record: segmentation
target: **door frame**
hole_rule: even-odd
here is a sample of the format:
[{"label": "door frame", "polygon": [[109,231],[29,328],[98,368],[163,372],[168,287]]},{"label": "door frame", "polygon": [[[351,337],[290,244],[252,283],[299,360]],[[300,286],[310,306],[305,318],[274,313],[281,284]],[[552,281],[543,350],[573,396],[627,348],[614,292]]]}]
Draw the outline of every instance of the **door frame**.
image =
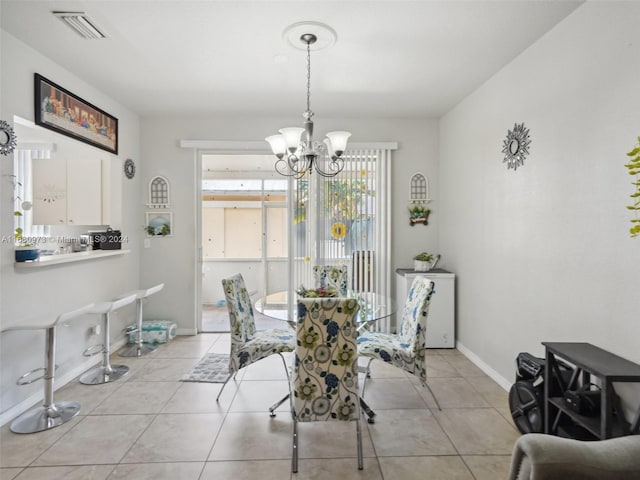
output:
[{"label": "door frame", "polygon": [[[230,141],[208,140],[180,140],[179,144],[180,148],[193,150],[195,167],[194,178],[195,185],[194,206],[193,210],[195,230],[193,263],[194,267],[194,292],[193,297],[195,317],[194,322],[195,331],[200,332],[202,324],[202,247],[201,243],[202,231],[201,215],[202,203],[202,155],[207,154],[220,155],[224,154],[235,155],[249,154],[260,155],[272,155],[265,141]],[[350,149],[373,149],[396,150],[399,145],[395,142],[374,142],[360,143],[354,142],[349,145]],[[289,274],[291,279],[293,266],[291,261]]]}]

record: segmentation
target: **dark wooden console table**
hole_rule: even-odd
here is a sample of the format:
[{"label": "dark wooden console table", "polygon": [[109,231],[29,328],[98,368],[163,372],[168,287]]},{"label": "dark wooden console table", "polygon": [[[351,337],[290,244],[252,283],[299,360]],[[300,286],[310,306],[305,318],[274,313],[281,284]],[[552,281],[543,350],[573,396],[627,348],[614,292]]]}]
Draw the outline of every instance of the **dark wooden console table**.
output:
[{"label": "dark wooden console table", "polygon": [[[545,433],[557,435],[562,420],[567,420],[585,429],[597,439],[603,439],[626,435],[638,428],[638,413],[631,426],[624,419],[619,405],[619,401],[613,386],[613,382],[640,382],[640,365],[634,363],[588,343],[567,343],[541,342],[545,347],[545,380],[544,385]],[[564,399],[564,393],[568,390],[575,390],[580,385],[589,385],[592,377],[596,378],[600,387],[600,413],[593,416],[582,415],[568,408]],[[563,365],[563,361],[575,366],[568,379]]]}]

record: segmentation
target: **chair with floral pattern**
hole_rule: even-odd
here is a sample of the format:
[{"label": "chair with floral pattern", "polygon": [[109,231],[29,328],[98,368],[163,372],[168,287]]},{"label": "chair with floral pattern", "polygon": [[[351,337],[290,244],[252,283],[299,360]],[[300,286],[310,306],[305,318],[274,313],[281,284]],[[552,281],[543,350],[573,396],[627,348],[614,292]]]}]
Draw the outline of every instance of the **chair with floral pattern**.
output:
[{"label": "chair with floral pattern", "polygon": [[232,376],[234,377],[240,369],[274,354],[279,354],[283,361],[288,379],[289,377],[289,370],[285,359],[282,355],[283,352],[292,352],[295,347],[294,331],[290,329],[273,329],[261,331],[256,330],[254,315],[250,297],[241,273],[222,280],[222,283],[229,315],[231,343],[229,362],[229,375],[225,381],[216,399],[218,401],[222,392]]},{"label": "chair with floral pattern", "polygon": [[331,287],[336,289],[340,296],[346,296],[348,289],[348,271],[347,266],[318,265],[313,267],[313,275],[317,287],[325,287],[323,288]]},{"label": "chair with floral pattern", "polygon": [[[427,378],[426,361],[426,342],[427,320],[431,296],[435,293],[434,282],[424,277],[417,276],[414,280],[410,289],[402,314],[399,334],[389,334],[381,332],[362,331],[358,339],[358,354],[370,358],[366,368],[368,378],[370,362],[375,359],[382,360],[406,371],[418,377],[421,381],[422,385],[429,389],[439,409],[440,407],[434,394],[426,382]],[[366,376],[363,388],[363,396],[366,386]]]},{"label": "chair with floral pattern", "polygon": [[359,397],[357,359],[357,330],[354,319],[359,307],[357,300],[344,298],[307,298],[298,300],[297,329],[297,340],[291,386],[293,429],[293,446],[292,469],[294,473],[298,471],[298,422],[307,422],[335,420],[356,422],[358,469],[363,469],[362,440]]}]

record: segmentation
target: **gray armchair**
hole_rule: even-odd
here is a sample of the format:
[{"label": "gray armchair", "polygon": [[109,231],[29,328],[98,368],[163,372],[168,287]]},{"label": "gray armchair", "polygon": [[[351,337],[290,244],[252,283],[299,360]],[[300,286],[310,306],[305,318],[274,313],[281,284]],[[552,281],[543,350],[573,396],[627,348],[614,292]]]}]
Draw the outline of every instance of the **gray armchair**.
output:
[{"label": "gray armchair", "polygon": [[640,480],[640,434],[598,441],[587,442],[538,433],[530,433],[522,436],[515,443],[508,480]]}]

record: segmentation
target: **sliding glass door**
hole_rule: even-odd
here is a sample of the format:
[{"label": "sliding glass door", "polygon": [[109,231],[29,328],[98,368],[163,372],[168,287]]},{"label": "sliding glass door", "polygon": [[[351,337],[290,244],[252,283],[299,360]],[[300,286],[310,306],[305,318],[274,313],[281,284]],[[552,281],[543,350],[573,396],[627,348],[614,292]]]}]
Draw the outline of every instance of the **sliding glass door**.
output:
[{"label": "sliding glass door", "polygon": [[[273,164],[273,158],[263,155],[202,155],[202,302],[205,313],[208,306],[225,305],[220,279],[241,272],[254,300],[264,295],[286,290],[292,292],[301,285],[313,286],[312,268],[316,265],[344,265],[348,268],[349,288],[359,291],[372,291],[382,295],[391,296],[390,245],[390,151],[383,149],[352,149],[345,153],[345,169],[333,178],[322,177],[315,172],[297,180],[281,176],[263,166]],[[225,330],[229,322],[223,310]]]}]

